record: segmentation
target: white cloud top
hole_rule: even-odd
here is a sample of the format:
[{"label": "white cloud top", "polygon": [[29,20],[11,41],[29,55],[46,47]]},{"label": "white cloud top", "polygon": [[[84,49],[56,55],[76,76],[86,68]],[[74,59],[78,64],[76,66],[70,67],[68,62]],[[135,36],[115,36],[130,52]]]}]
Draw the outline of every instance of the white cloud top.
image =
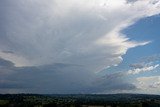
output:
[{"label": "white cloud top", "polygon": [[[65,63],[81,65],[95,71],[101,70],[105,67],[115,65],[122,61],[122,55],[124,55],[128,49],[141,45],[144,45],[150,42],[143,42],[139,43],[135,41],[130,41],[125,35],[121,34],[121,30],[122,30],[133,23],[137,20],[141,18],[157,14],[160,12],[159,6],[160,2],[153,3],[153,0],[140,0],[136,2],[132,3],[128,3],[124,0],[119,0],[117,3],[117,0],[88,0],[87,2],[84,0],[66,0],[68,1],[60,0],[33,0],[35,1],[28,0],[20,1],[22,0],[13,1],[9,0],[5,2],[6,7],[3,7],[6,12],[4,23],[6,24],[5,29],[5,41],[10,43],[2,43],[0,49],[1,49],[0,56],[5,59],[14,62],[16,66],[32,66],[48,64],[55,63]],[[13,51],[13,53],[5,54],[4,55],[3,51],[9,51]]]}]

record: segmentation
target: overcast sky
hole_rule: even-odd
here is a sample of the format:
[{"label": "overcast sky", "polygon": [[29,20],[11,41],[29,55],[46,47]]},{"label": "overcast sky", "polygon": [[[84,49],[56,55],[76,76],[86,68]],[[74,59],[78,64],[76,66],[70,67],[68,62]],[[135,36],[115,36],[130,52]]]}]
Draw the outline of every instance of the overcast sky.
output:
[{"label": "overcast sky", "polygon": [[0,3],[0,93],[36,93],[49,94],[92,93],[135,93],[160,94],[160,41],[160,0],[13,0],[1,0]]}]

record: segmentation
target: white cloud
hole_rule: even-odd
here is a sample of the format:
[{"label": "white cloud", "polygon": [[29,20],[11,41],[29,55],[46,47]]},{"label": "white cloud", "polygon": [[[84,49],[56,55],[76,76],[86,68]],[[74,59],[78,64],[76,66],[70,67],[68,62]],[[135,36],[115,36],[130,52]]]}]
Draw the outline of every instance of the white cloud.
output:
[{"label": "white cloud", "polygon": [[139,88],[141,92],[145,93],[160,94],[160,76],[151,76],[149,77],[141,77],[137,78],[136,83],[135,81],[135,85],[138,87],[136,88]]},{"label": "white cloud", "polygon": [[160,81],[156,82],[155,82],[149,86],[152,88],[160,88]]},{"label": "white cloud", "polygon": [[[141,42],[131,41],[125,35],[121,34],[121,30],[134,23],[138,20],[142,18],[158,14],[160,13],[160,8],[159,6],[160,2],[152,3],[155,0],[140,0],[133,3],[128,3],[124,0],[87,0],[66,0],[68,1],[60,0],[22,0],[24,1],[18,0],[14,1],[10,0],[6,0],[4,9],[5,14],[4,19],[2,19],[5,26],[5,35],[3,40],[8,42],[0,42],[0,51],[1,49],[0,57],[10,61],[14,62],[16,66],[44,65],[54,63],[65,63],[81,65],[87,68],[91,71],[99,71],[108,66],[117,65],[122,61],[122,57],[127,51],[129,49],[134,47],[148,44],[150,42]],[[7,54],[3,54],[4,49],[13,51],[13,53]]]},{"label": "white cloud", "polygon": [[146,72],[154,70],[158,67],[159,67],[159,64],[157,64],[153,66],[145,66],[141,68],[136,68],[132,70],[128,70],[127,74],[128,73],[129,74],[138,74],[144,72]]}]

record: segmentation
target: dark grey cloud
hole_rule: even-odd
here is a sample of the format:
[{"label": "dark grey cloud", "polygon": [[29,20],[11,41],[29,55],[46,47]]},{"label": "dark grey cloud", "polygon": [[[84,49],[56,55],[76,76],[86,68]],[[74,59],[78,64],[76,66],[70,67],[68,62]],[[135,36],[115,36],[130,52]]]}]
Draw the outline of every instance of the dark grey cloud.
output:
[{"label": "dark grey cloud", "polygon": [[[12,62],[4,60],[5,59],[0,59],[0,61],[6,67],[5,70],[6,72],[10,71],[13,73],[5,73],[2,75],[0,75],[0,89],[2,90],[6,90],[6,94],[7,92],[6,88],[7,89],[14,90],[21,90],[20,92],[42,93],[63,93],[67,94],[72,93],[96,93],[108,91],[109,92],[125,90],[132,90],[136,88],[132,85],[132,84],[124,82],[123,78],[125,77],[123,73],[108,74],[108,75],[101,77],[102,76],[99,77],[95,74],[83,68],[83,66],[71,64],[67,64],[59,63],[48,65],[39,66],[25,67],[15,67]],[[1,74],[3,69],[1,68],[0,67]],[[12,68],[9,67],[12,65]]]},{"label": "dark grey cloud", "polygon": [[133,3],[139,0],[126,0],[128,4],[129,3]]},{"label": "dark grey cloud", "polygon": [[111,93],[118,92],[129,91],[133,91],[137,89],[137,87],[135,85],[128,81],[126,81],[126,73],[124,72],[119,72],[117,73],[107,74],[107,75],[97,78],[96,81],[93,82],[91,87],[88,89],[90,92],[97,93]]},{"label": "dark grey cloud", "polygon": [[142,63],[136,63],[128,65],[133,68],[143,68],[145,65]]},{"label": "dark grey cloud", "polygon": [[153,55],[144,57],[140,59],[140,61],[144,62],[148,63],[146,62],[151,62],[160,61],[160,54],[155,54]]},{"label": "dark grey cloud", "polygon": [[1,52],[8,54],[13,54],[14,52],[10,50],[5,50]]},{"label": "dark grey cloud", "polygon": [[3,81],[5,82],[0,82],[0,89],[24,89],[25,90],[29,88],[33,88],[27,84],[21,82],[15,81],[17,82],[11,81]]},{"label": "dark grey cloud", "polygon": [[[4,89],[4,90],[8,88],[13,89],[20,89],[24,91],[22,92],[44,93],[78,93],[83,92],[88,85],[91,81],[93,78],[93,74],[82,68],[81,66],[77,65],[66,64],[58,63],[50,65],[37,66],[27,67],[17,67],[13,66],[11,62],[3,59],[0,59],[0,64],[6,67],[5,71],[3,70],[5,69],[0,68],[0,73],[2,73],[0,76],[0,89]],[[11,73],[4,73],[6,71],[6,72],[11,70],[13,72]],[[9,67],[12,65],[12,68]]]},{"label": "dark grey cloud", "polygon": [[15,64],[11,62],[3,59],[1,57],[0,59],[0,67],[13,67],[14,65]]}]

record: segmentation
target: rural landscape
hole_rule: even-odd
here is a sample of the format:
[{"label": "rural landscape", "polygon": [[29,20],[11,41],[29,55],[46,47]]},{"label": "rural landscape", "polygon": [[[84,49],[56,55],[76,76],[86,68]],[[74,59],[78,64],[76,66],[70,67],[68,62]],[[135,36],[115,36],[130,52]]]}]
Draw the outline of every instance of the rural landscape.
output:
[{"label": "rural landscape", "polygon": [[158,95],[154,95],[136,94],[111,94],[105,95],[87,94],[79,94],[73,95],[75,94],[61,95],[55,95],[57,94],[51,95],[47,95],[29,94],[1,94],[0,97],[0,107],[160,107],[160,96]]},{"label": "rural landscape", "polygon": [[160,107],[160,0],[0,0],[0,107]]}]

